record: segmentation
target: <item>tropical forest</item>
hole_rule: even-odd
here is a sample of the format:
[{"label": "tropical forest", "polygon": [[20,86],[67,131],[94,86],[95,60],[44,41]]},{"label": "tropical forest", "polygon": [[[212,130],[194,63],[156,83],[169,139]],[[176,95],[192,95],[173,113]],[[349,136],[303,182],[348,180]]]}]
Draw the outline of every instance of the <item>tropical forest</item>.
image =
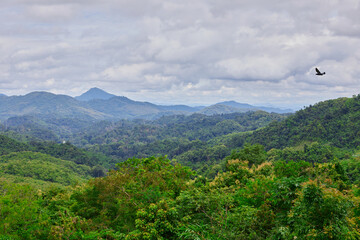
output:
[{"label": "tropical forest", "polygon": [[323,101],[303,108],[295,112],[283,112],[226,102],[207,107],[167,106],[136,102],[124,97],[111,96],[107,99],[77,99],[66,96],[39,92],[20,97],[1,96],[0,109],[0,240],[41,239],[122,239],[126,240],[145,239],[151,240],[170,239],[198,240],[237,239],[253,240],[268,239],[279,240],[302,239],[360,239],[360,95]]}]

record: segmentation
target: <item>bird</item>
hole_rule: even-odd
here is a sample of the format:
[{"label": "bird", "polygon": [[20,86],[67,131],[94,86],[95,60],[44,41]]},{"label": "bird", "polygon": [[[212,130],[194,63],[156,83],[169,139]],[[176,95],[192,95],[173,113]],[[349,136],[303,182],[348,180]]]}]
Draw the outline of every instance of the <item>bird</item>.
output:
[{"label": "bird", "polygon": [[316,72],[316,75],[323,76],[321,75],[325,75],[325,72],[321,73],[319,69],[317,68],[315,68]]}]

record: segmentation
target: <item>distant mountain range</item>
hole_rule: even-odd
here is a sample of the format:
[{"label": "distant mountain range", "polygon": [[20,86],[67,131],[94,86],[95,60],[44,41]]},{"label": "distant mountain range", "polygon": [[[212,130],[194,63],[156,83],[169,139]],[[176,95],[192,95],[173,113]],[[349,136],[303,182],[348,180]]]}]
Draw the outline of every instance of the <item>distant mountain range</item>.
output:
[{"label": "distant mountain range", "polygon": [[241,112],[254,111],[260,110],[268,112],[282,113],[286,113],[293,112],[293,110],[291,109],[282,109],[270,107],[259,106],[255,106],[244,103],[240,103],[233,101],[224,101],[226,102],[221,102],[214,105],[210,106],[211,107],[217,106],[218,107],[222,105],[228,107],[227,110],[232,112],[229,113],[237,112]]},{"label": "distant mountain range", "polygon": [[137,118],[144,119],[154,119],[165,115],[182,114],[191,114],[196,112],[208,115],[231,113],[261,110],[269,112],[282,113],[292,112],[292,109],[286,109],[259,107],[233,101],[219,103],[206,107],[192,107],[184,105],[172,105],[166,106],[158,105],[146,102],[135,101],[123,96],[117,96],[106,92],[98,88],[92,88],[80,96],[72,97],[65,95],[58,95],[47,92],[34,92],[21,96],[11,96],[1,95],[0,106],[0,119],[6,119],[10,117],[28,115],[39,115],[63,118],[76,118],[90,120],[121,119],[133,119]]}]

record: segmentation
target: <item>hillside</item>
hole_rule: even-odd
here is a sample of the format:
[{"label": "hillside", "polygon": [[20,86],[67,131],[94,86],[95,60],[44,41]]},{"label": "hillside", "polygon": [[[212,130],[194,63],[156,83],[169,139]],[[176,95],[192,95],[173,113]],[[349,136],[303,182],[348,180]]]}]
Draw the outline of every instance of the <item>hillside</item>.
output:
[{"label": "hillside", "polygon": [[243,111],[253,111],[260,110],[268,112],[281,113],[289,113],[294,111],[291,109],[283,109],[271,107],[258,106],[254,106],[249,104],[243,103],[239,103],[235,101],[224,101],[226,102],[221,102],[217,104],[233,107],[239,109]]},{"label": "hillside", "polygon": [[65,140],[70,139],[72,135],[76,134],[88,128],[93,124],[94,124],[95,120],[90,120],[74,118],[61,118],[54,116],[47,116],[39,115],[33,116],[27,115],[25,116],[21,116],[11,117],[1,123],[0,124],[0,128],[3,133],[4,134],[14,139],[21,141],[48,141],[61,142]]},{"label": "hillside", "polygon": [[46,154],[59,159],[70,161],[76,164],[89,166],[95,169],[100,165],[103,168],[109,168],[113,166],[115,160],[107,157],[101,154],[92,153],[85,150],[77,147],[73,145],[68,142],[64,143],[58,143],[47,141],[38,142],[34,141],[26,142],[20,142],[18,141],[3,135],[0,135],[0,156],[9,155],[7,154],[22,152],[27,151],[25,152],[41,153]]},{"label": "hillside", "polygon": [[73,162],[64,160],[45,154],[25,151],[27,152],[21,152],[11,153],[7,155],[0,156],[0,178],[5,178],[14,182],[19,182],[32,183],[36,185],[45,185],[53,183],[61,185],[68,185],[83,182],[92,176],[92,171],[91,167],[84,165],[80,165]]},{"label": "hillside", "polygon": [[0,135],[0,155],[5,155],[14,152],[24,151],[29,149],[29,147],[28,145],[17,141],[10,138],[6,136]]},{"label": "hillside", "polygon": [[333,145],[342,148],[357,148],[360,144],[360,94],[351,98],[342,98],[320,102],[314,105],[298,111],[293,115],[281,122],[273,122],[267,127],[254,132],[250,137],[246,140],[251,143],[258,143],[264,145],[267,149],[276,148],[283,148],[289,146],[295,146],[307,141],[316,141]]},{"label": "hillside", "polygon": [[199,113],[211,116],[211,115],[220,114],[227,114],[239,112],[245,112],[250,111],[255,109],[246,109],[238,108],[231,106],[220,104],[215,104],[200,110]]},{"label": "hillside", "polygon": [[97,111],[100,111],[110,116],[113,118],[122,119],[145,118],[149,118],[151,119],[153,115],[156,115],[164,111],[157,105],[145,102],[140,102],[131,100],[125,97],[114,97],[107,100],[103,100],[99,99],[93,100],[87,102],[88,106]]}]

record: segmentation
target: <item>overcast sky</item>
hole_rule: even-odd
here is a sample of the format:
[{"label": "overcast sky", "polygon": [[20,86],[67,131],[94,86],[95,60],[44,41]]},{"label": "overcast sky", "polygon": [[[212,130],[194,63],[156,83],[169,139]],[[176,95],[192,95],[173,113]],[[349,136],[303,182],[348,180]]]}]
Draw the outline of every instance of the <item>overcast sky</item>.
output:
[{"label": "overcast sky", "polygon": [[[209,104],[229,100],[259,105],[269,105],[296,109],[319,101],[341,97],[349,97],[360,92],[360,0],[180,0],[0,0],[0,93],[8,95],[21,95],[34,91],[45,91],[76,96],[93,87],[97,87],[114,94],[128,97],[134,100],[166,104]],[[315,67],[327,73],[323,76],[315,76]]]}]

